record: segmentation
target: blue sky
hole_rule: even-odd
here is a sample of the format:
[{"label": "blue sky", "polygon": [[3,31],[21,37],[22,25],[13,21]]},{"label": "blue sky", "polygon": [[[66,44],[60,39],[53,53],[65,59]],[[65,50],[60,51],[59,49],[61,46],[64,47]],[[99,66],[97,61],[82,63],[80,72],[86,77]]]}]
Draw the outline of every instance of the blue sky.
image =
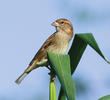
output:
[{"label": "blue sky", "polygon": [[[54,32],[55,32],[55,28],[51,26],[52,22],[59,18],[66,18],[70,20],[73,24],[74,30],[75,33],[79,33],[92,32],[106,58],[110,60],[110,45],[109,47],[110,41],[110,11],[110,1],[106,0],[91,0],[93,1],[85,0],[82,1],[78,0],[69,0],[71,1],[65,0],[37,0],[39,1],[33,0],[1,0],[0,3],[0,47],[0,64],[1,68],[0,75],[1,82],[0,89],[0,99],[5,100],[31,100],[35,98],[38,100],[48,100],[49,96],[48,97],[49,91],[49,81],[48,70],[45,68],[40,68],[34,71],[28,75],[24,81],[19,86],[14,83],[15,79],[21,74],[28,65],[30,61],[46,39]],[[96,99],[104,95],[109,94],[110,88],[109,84],[110,80],[108,76],[110,75],[110,66],[92,49],[88,46],[75,73],[73,77],[81,77],[82,80],[86,80],[90,90],[87,96],[87,100],[91,100]],[[86,96],[82,96],[77,99],[81,100],[81,98]],[[93,97],[90,97],[92,93]]]}]

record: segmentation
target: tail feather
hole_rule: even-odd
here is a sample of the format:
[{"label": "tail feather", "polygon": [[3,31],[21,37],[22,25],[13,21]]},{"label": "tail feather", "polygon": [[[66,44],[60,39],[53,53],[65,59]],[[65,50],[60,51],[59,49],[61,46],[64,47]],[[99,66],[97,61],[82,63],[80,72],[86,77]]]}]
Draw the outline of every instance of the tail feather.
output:
[{"label": "tail feather", "polygon": [[28,67],[21,76],[17,77],[19,78],[15,81],[15,83],[20,84],[21,82],[27,75],[28,74],[34,69],[38,67],[39,66],[35,63],[33,63],[33,64],[28,66]]},{"label": "tail feather", "polygon": [[35,65],[31,65],[33,66],[28,66],[28,67],[21,76],[19,76],[17,80],[16,79],[15,83],[20,84],[21,82],[27,75],[28,74],[34,69]]},{"label": "tail feather", "polygon": [[20,76],[19,77],[15,82],[18,84],[20,84],[22,80],[26,77],[28,73],[25,72]]}]

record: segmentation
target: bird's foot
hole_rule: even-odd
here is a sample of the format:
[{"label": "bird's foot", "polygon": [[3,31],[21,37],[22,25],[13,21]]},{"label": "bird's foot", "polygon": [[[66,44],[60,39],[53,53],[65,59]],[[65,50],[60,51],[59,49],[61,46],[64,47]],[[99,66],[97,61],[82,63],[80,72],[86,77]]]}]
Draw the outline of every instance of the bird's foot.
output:
[{"label": "bird's foot", "polygon": [[56,77],[56,75],[52,68],[51,69],[49,73],[48,73],[50,76],[51,81],[55,81]]}]

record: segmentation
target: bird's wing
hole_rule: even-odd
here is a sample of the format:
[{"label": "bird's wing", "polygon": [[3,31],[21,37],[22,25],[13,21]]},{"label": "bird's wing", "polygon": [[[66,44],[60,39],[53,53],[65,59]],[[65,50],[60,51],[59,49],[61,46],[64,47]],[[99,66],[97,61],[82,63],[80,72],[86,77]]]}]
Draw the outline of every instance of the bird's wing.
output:
[{"label": "bird's wing", "polygon": [[47,58],[47,51],[51,45],[52,46],[55,45],[55,40],[54,42],[55,38],[55,33],[51,35],[42,46],[36,54],[30,63],[28,67],[24,72],[16,81],[17,84],[20,84],[21,82],[28,73],[31,72],[31,71],[39,66],[37,63],[41,62],[39,63],[43,62],[44,59],[46,62]]},{"label": "bird's wing", "polygon": [[33,63],[37,61],[37,62],[42,60],[43,59],[47,59],[47,51],[51,45],[52,46],[55,45],[55,33],[53,34],[47,39],[39,50],[36,54],[32,60],[29,65],[31,66]]}]

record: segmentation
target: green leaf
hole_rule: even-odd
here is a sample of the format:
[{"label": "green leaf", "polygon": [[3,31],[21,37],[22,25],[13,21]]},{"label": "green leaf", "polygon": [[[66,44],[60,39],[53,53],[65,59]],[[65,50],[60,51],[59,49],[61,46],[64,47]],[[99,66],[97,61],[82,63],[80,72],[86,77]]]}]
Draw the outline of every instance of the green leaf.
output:
[{"label": "green leaf", "polygon": [[110,95],[106,95],[108,96],[105,96],[97,100],[110,100]]},{"label": "green leaf", "polygon": [[[71,47],[68,54],[70,55],[71,69],[71,74],[73,74],[75,70],[76,69],[79,62],[87,46],[88,45],[92,47],[106,62],[110,64],[109,60],[108,62],[107,60],[102,53],[95,39],[91,33],[88,33],[84,34],[76,34]],[[60,90],[59,99],[57,100],[65,100],[65,98],[62,98],[62,95],[64,97],[65,94],[64,93],[61,88]]]},{"label": "green leaf", "polygon": [[93,35],[91,33],[89,34],[76,34],[76,36],[77,36],[81,39],[92,47],[104,60],[109,64],[110,64],[110,62],[105,58],[100,49]]},{"label": "green leaf", "polygon": [[84,52],[87,46],[87,44],[84,40],[80,39],[76,34],[71,47],[68,54],[70,55],[71,68],[71,72],[72,74],[75,70]]},{"label": "green leaf", "polygon": [[52,66],[52,67],[54,70],[56,74],[57,75],[63,89],[68,99],[69,100],[75,100],[75,88],[73,80],[71,74],[70,66],[70,62],[69,55],[57,55],[50,52],[48,52],[48,55],[49,61]]},{"label": "green leaf", "polygon": [[91,33],[86,34],[88,33],[84,34],[76,34],[72,45],[70,49],[68,54],[70,55],[71,69],[72,73],[72,75],[75,70],[84,52],[87,46],[87,44],[93,48],[106,62],[110,64],[110,62],[106,60],[106,59],[102,53],[95,39]]},{"label": "green leaf", "polygon": [[49,100],[57,100],[56,91],[55,85],[54,81],[50,80],[50,87],[49,88],[50,90],[49,93],[50,91],[49,96]]}]

